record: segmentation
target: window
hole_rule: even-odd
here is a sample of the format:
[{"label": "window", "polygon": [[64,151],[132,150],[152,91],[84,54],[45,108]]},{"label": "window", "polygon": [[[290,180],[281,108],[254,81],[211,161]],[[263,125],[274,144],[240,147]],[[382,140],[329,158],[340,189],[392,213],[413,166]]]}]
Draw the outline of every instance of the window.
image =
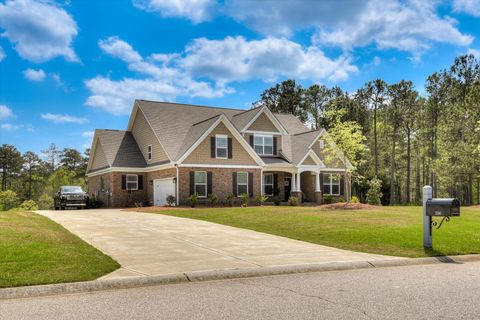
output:
[{"label": "window", "polygon": [[319,147],[320,149],[324,149],[325,145],[324,147],[324,140],[319,140]]},{"label": "window", "polygon": [[336,174],[323,174],[323,194],[326,195],[340,195],[340,175]]},{"label": "window", "polygon": [[273,155],[273,136],[271,135],[254,135],[254,148],[258,155]]},{"label": "window", "polygon": [[264,195],[269,196],[273,196],[274,180],[273,174],[271,173],[267,173],[269,174],[264,174]]},{"label": "window", "polygon": [[127,175],[126,178],[126,189],[129,190],[138,190],[138,175]]},{"label": "window", "polygon": [[227,158],[228,150],[228,139],[227,135],[216,135],[215,140],[216,138],[215,148],[216,146],[216,158],[225,159]]},{"label": "window", "polygon": [[246,172],[238,172],[237,175],[237,195],[242,195],[240,194],[247,193],[248,195],[248,173]]},{"label": "window", "polygon": [[149,161],[152,160],[152,145],[148,145],[147,148],[147,158]]},{"label": "window", "polygon": [[207,195],[207,173],[204,171],[196,171],[194,175],[194,192],[198,194],[199,197],[206,197]]}]

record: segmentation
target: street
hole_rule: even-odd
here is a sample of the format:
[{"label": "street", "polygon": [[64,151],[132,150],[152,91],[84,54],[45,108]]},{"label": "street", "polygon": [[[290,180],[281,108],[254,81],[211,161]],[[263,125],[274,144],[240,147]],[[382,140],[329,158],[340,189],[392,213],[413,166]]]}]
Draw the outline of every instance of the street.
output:
[{"label": "street", "polygon": [[399,267],[328,272],[209,282],[201,282],[122,290],[0,301],[0,319],[179,319],[439,319],[480,319],[480,261],[461,264],[449,264]]}]

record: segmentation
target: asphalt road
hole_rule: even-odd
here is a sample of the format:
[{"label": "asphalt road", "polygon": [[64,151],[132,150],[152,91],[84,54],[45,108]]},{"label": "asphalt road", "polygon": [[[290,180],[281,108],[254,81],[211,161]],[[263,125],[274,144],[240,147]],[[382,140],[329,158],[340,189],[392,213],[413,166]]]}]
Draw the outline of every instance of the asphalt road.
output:
[{"label": "asphalt road", "polygon": [[201,282],[81,294],[0,301],[0,319],[188,319],[480,319],[480,261],[463,264],[450,264],[386,268],[303,274],[211,282]]}]

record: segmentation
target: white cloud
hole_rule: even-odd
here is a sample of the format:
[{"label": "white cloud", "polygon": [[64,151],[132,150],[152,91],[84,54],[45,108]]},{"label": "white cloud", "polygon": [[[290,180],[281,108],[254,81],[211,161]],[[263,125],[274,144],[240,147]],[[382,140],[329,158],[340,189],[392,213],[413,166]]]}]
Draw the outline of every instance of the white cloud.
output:
[{"label": "white cloud", "polygon": [[24,126],[22,125],[15,125],[8,123],[2,123],[4,124],[0,124],[0,128],[5,131],[15,131],[20,129]]},{"label": "white cloud", "polygon": [[454,11],[459,12],[464,12],[476,17],[480,17],[480,0],[454,0],[453,5],[453,7]]},{"label": "white cloud", "polygon": [[0,104],[0,120],[6,119],[12,117],[13,115],[13,114],[12,110],[5,105]]},{"label": "white cloud", "polygon": [[6,55],[2,47],[0,45],[0,63],[6,56]]},{"label": "white cloud", "polygon": [[477,58],[480,58],[480,50],[476,49],[469,48],[467,51],[467,54],[471,54]]},{"label": "white cloud", "polygon": [[465,46],[470,44],[473,40],[472,36],[462,34],[456,27],[456,20],[449,17],[440,18],[437,14],[434,2],[412,0],[405,3],[401,3],[397,1],[371,1],[355,20],[341,23],[338,27],[333,30],[321,29],[314,38],[315,43],[337,46],[347,50],[356,47],[368,46],[373,43],[380,49],[395,49],[410,52],[416,57],[429,48],[433,42],[439,42]]},{"label": "white cloud", "polygon": [[81,117],[77,117],[65,114],[59,114],[45,113],[47,114],[42,114],[41,117],[42,119],[56,123],[66,123],[83,124],[88,122],[88,119]]},{"label": "white cloud", "polygon": [[7,38],[14,44],[14,48],[22,58],[35,62],[44,62],[58,56],[62,56],[69,61],[77,61],[78,59],[74,51],[71,46],[73,38],[77,35],[77,25],[73,18],[63,9],[56,5],[51,1],[17,0],[16,1],[8,0],[4,4],[0,3],[0,28],[5,30],[2,35]]},{"label": "white cloud", "polygon": [[198,23],[210,20],[213,14],[215,7],[216,0],[133,0],[134,6],[140,9],[151,12],[158,12],[163,17],[172,17],[185,18],[190,20],[194,23]]},{"label": "white cloud", "polygon": [[89,138],[93,138],[94,134],[94,131],[85,131],[83,132],[82,133],[82,137]]},{"label": "white cloud", "polygon": [[41,69],[37,70],[31,69],[27,69],[23,72],[24,74],[24,75],[28,80],[33,81],[39,82],[44,80],[46,76],[45,72]]}]

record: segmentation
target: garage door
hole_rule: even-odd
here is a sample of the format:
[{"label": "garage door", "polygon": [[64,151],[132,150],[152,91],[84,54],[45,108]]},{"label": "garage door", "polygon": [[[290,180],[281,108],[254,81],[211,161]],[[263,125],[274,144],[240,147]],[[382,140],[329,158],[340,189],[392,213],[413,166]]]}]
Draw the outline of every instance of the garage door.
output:
[{"label": "garage door", "polygon": [[170,178],[166,179],[162,179],[154,180],[154,205],[157,206],[163,206],[167,204],[166,200],[167,196],[171,195],[175,196],[175,185],[173,181],[173,178]]}]

